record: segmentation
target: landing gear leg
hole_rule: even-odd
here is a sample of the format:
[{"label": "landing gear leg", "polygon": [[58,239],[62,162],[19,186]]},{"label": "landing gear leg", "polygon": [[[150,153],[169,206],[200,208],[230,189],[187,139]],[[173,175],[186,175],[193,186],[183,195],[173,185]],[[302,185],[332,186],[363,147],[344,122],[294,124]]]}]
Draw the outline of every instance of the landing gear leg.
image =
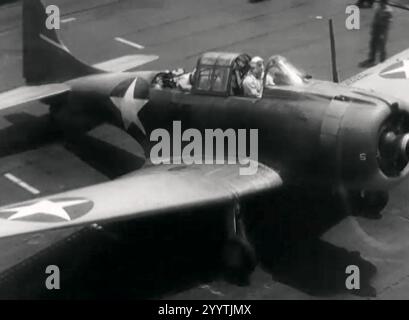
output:
[{"label": "landing gear leg", "polygon": [[389,200],[389,196],[387,192],[378,191],[368,192],[362,191],[357,197],[356,203],[357,211],[356,215],[364,217],[370,219],[379,219],[382,217],[381,212],[386,206]]},{"label": "landing gear leg", "polygon": [[226,278],[234,283],[242,285],[248,284],[250,275],[254,271],[257,261],[255,251],[253,247],[247,239],[245,227],[242,215],[240,213],[240,205],[236,202],[229,210],[227,217],[227,240],[224,246],[222,254],[222,261]]}]

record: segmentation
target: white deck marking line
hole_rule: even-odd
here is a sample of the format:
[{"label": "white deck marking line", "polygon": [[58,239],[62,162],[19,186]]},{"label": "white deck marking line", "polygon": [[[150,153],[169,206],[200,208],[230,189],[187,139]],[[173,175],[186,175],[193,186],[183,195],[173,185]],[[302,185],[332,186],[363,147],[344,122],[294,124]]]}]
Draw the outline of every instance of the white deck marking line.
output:
[{"label": "white deck marking line", "polygon": [[71,22],[76,20],[76,18],[75,17],[71,17],[69,18],[63,19],[59,22],[64,23],[66,23]]},{"label": "white deck marking line", "polygon": [[118,37],[116,37],[115,40],[122,43],[126,44],[132,47],[134,47],[140,50],[146,48],[143,46],[138,44],[122,38]]},{"label": "white deck marking line", "polygon": [[9,173],[7,173],[3,176],[12,182],[18,185],[22,188],[26,190],[35,195],[40,194],[40,191],[37,189],[31,186],[22,180],[15,176]]}]

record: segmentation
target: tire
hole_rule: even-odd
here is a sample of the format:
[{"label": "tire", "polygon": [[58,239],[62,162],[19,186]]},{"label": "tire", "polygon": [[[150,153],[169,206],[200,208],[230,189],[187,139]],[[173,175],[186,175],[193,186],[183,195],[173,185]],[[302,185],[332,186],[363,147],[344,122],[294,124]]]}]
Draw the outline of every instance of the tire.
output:
[{"label": "tire", "polygon": [[379,212],[383,210],[386,206],[388,202],[389,198],[388,193],[380,191],[378,192],[372,192],[365,194],[362,198],[361,196],[359,200],[360,202],[360,207],[362,210],[369,211],[377,211]]},{"label": "tire", "polygon": [[356,204],[358,213],[357,215],[368,218],[373,219],[379,219],[382,217],[381,212],[386,206],[389,200],[389,196],[387,192],[377,191],[379,192],[372,192],[367,194],[363,196],[358,196]]}]

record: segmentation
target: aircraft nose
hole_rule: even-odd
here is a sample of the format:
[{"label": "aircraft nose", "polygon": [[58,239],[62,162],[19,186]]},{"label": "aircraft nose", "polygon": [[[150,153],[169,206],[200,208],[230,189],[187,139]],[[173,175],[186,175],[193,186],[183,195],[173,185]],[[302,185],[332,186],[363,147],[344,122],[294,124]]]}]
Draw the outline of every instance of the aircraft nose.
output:
[{"label": "aircraft nose", "polygon": [[401,134],[397,134],[392,131],[388,131],[381,137],[380,144],[380,149],[383,155],[384,155],[388,158],[392,158],[398,155],[403,157],[407,160],[409,160],[409,133]]},{"label": "aircraft nose", "polygon": [[405,156],[408,161],[409,159],[409,133],[405,134],[400,138],[399,146],[400,144],[400,150],[401,154]]},{"label": "aircraft nose", "polygon": [[387,120],[382,125],[381,133],[378,142],[379,154],[378,159],[384,172],[388,175],[392,175],[395,176],[400,174],[406,168],[409,163],[409,106],[402,103],[399,107],[393,110],[393,112]]}]

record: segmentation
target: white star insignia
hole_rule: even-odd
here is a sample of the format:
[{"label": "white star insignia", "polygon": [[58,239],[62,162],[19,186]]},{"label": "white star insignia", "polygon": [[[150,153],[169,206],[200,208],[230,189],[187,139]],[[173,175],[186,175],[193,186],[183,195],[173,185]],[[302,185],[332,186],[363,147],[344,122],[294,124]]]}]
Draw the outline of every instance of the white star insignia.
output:
[{"label": "white star insignia", "polygon": [[19,219],[41,213],[49,215],[58,217],[67,221],[70,221],[71,219],[64,207],[66,207],[84,203],[89,200],[68,200],[64,201],[54,202],[47,200],[41,200],[41,201],[25,206],[15,207],[8,209],[1,210],[1,212],[11,212],[18,211],[9,217],[8,216],[8,220],[14,220]]},{"label": "white star insignia", "polygon": [[408,79],[409,77],[409,60],[401,60],[402,64],[402,66],[398,68],[393,69],[382,73],[382,75],[386,75],[393,74],[397,73],[402,72],[405,74],[405,79]]},{"label": "white star insignia", "polygon": [[143,99],[137,99],[133,97],[135,87],[137,79],[136,77],[135,79],[128,88],[123,98],[117,97],[111,97],[111,100],[118,109],[120,110],[125,128],[128,129],[131,123],[135,123],[142,132],[146,135],[145,129],[138,116],[138,114],[147,102],[149,100]]}]

